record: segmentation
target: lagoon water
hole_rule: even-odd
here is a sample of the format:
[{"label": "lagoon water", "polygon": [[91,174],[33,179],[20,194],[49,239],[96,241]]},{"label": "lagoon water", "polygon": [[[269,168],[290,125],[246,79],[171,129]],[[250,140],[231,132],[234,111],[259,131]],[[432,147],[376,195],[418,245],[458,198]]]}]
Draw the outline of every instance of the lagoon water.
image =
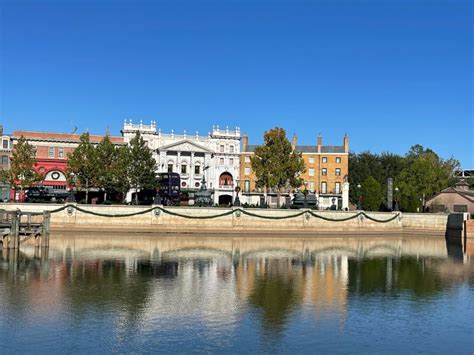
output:
[{"label": "lagoon water", "polygon": [[443,238],[409,237],[299,238],[188,236],[88,235],[55,235],[47,252],[25,244],[19,253],[3,250],[0,256],[0,353],[189,353],[254,353],[258,352],[301,353],[474,353],[474,258],[460,248],[447,245]]}]

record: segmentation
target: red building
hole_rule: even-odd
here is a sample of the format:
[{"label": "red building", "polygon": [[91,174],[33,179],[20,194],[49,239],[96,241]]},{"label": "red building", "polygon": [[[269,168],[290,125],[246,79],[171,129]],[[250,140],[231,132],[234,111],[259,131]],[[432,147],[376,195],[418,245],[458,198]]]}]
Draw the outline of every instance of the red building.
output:
[{"label": "red building", "polygon": [[[18,139],[23,136],[28,142],[36,148],[36,158],[37,164],[34,169],[40,173],[45,175],[45,180],[41,183],[45,186],[50,186],[56,189],[67,189],[66,174],[67,160],[68,154],[72,152],[79,145],[80,139],[80,134],[71,134],[43,132],[21,131],[14,131],[12,137],[13,146],[17,143]],[[90,142],[97,145],[105,136],[94,135],[90,135]],[[123,137],[109,136],[112,143],[119,145],[124,144]]]}]

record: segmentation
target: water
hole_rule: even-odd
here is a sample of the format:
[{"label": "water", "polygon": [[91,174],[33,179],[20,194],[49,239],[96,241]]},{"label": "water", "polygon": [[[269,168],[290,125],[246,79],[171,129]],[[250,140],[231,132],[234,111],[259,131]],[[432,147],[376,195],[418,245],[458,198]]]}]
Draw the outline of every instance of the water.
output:
[{"label": "water", "polygon": [[447,246],[443,238],[262,238],[188,236],[168,237],[128,235],[116,236],[76,236],[58,235],[52,237],[50,249],[44,252],[26,244],[19,254],[3,251],[0,257],[0,353],[152,353],[161,352],[186,353],[190,352],[233,353],[277,352],[282,353],[459,353],[472,354],[474,350],[474,259],[457,247]]}]

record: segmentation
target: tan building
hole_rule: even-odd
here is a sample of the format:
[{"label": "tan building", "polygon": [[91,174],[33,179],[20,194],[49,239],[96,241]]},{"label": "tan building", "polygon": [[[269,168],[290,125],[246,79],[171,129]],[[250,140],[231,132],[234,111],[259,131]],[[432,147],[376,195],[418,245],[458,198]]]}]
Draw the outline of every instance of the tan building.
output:
[{"label": "tan building", "polygon": [[464,180],[460,180],[454,187],[450,187],[443,190],[439,193],[433,196],[426,204],[430,211],[435,212],[468,212],[474,215],[474,190],[469,190],[469,185]]},{"label": "tan building", "polygon": [[[316,195],[320,208],[325,209],[335,205],[340,209],[344,209],[348,207],[348,202],[349,185],[347,181],[348,173],[348,157],[349,153],[348,142],[348,135],[344,136],[342,145],[338,146],[328,145],[323,145],[322,138],[319,134],[317,140],[317,144],[313,146],[303,145],[298,145],[296,134],[292,140],[293,149],[301,153],[305,163],[306,171],[300,176],[304,181],[304,186],[301,187],[302,190],[307,189]],[[240,163],[240,185],[242,189],[242,203],[256,204],[260,202],[260,198],[264,192],[256,186],[257,179],[251,168],[251,158],[257,145],[248,145],[248,138],[245,134],[242,138],[242,145]],[[276,194],[270,191],[270,204],[276,204]],[[292,193],[290,190],[284,198],[292,198]]]}]

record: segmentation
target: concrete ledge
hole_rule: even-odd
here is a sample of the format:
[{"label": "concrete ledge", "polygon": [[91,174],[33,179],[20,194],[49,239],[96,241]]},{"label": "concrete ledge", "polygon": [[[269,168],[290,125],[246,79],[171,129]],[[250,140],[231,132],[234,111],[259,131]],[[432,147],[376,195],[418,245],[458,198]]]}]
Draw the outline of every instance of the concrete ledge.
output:
[{"label": "concrete ledge", "polygon": [[[285,219],[267,219],[236,212],[215,218],[191,219],[166,213],[166,211],[183,215],[197,217],[215,216],[232,211],[228,208],[166,207],[164,211],[155,210],[149,211],[152,206],[78,205],[82,209],[89,212],[110,215],[141,213],[130,217],[107,217],[84,213],[73,208],[69,209],[64,209],[51,215],[51,227],[53,231],[65,230],[78,231],[106,230],[121,232],[140,232],[161,234],[178,233],[202,233],[213,234],[232,233],[245,235],[249,233],[268,234],[285,234],[294,233],[299,235],[328,234],[380,234],[410,232],[441,235],[445,233],[448,222],[448,214],[402,214],[390,221],[385,223],[374,221],[362,216],[344,221],[333,221],[321,219],[299,210],[261,209],[244,209],[258,216],[271,217],[292,217]],[[57,204],[13,204],[5,203],[0,205],[0,209],[13,210],[19,209],[26,212],[41,212],[45,210],[55,210],[65,206]],[[360,211],[343,212],[339,211],[311,211],[317,215],[330,219],[343,219],[356,216]],[[388,220],[399,213],[364,212],[370,217],[379,220]]]}]

